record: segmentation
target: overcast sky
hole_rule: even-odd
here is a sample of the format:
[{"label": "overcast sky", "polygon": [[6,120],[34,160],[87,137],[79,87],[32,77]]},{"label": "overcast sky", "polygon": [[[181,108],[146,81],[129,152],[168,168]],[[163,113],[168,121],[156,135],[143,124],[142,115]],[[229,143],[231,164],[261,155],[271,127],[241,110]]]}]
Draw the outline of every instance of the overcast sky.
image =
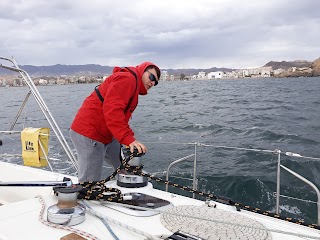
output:
[{"label": "overcast sky", "polygon": [[203,68],[218,67],[241,68],[261,66],[272,60],[277,61],[307,60],[312,61],[320,57],[320,0],[315,0],[0,0],[0,55],[8,57],[13,55],[20,65],[43,65],[66,64],[70,65],[83,64],[96,64],[112,66],[133,66],[145,61],[151,61],[157,64],[161,68]]}]

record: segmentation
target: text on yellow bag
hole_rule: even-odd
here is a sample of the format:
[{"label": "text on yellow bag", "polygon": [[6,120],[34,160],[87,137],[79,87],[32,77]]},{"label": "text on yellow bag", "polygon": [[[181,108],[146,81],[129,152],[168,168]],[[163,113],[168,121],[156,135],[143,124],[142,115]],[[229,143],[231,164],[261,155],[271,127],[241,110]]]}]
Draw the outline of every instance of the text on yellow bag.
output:
[{"label": "text on yellow bag", "polygon": [[21,132],[22,152],[22,156],[24,164],[24,165],[29,166],[40,167],[44,167],[48,165],[48,163],[45,157],[46,156],[48,156],[49,134],[49,128],[26,128]]}]

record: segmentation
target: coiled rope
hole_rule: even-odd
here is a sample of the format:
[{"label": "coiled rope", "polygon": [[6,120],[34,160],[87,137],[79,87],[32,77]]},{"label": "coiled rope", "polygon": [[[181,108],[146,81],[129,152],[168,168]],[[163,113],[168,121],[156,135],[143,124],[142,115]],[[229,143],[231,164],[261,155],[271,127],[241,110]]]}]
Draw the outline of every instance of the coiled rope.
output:
[{"label": "coiled rope", "polygon": [[235,207],[238,208],[256,213],[275,218],[283,220],[297,224],[320,230],[320,226],[316,224],[307,223],[302,220],[297,219],[288,217],[282,216],[278,214],[267,211],[256,207],[252,207],[232,200],[225,197],[216,195],[211,193],[206,193],[201,191],[195,190],[186,186],[184,186],[174,183],[170,181],[166,181],[162,179],[146,173],[134,170],[131,170],[131,168],[125,168],[125,170],[130,171],[128,172],[133,171],[131,173],[142,176],[147,177],[150,179],[157,181],[155,182],[160,182],[179,189],[185,191],[209,198],[215,201],[221,202]]},{"label": "coiled rope", "polygon": [[[163,214],[171,215],[179,217],[191,218],[192,219],[206,221],[223,224],[230,225],[232,225],[236,227],[241,227],[264,231],[267,230],[271,232],[283,234],[300,237],[305,238],[316,239],[320,239],[320,237],[313,236],[304,234],[295,233],[287,231],[275,229],[249,225],[227,221],[222,220],[203,217],[199,217],[195,215],[192,215],[174,212],[168,212],[168,210],[166,210],[152,209],[143,207],[120,203],[111,202],[107,204],[118,206],[126,207],[139,210],[151,211]],[[95,213],[96,215],[96,212],[92,212]]]},{"label": "coiled rope", "polygon": [[162,179],[146,173],[142,171],[143,165],[135,167],[128,165],[128,162],[134,157],[132,152],[128,157],[124,159],[122,163],[110,176],[105,179],[98,181],[85,182],[79,183],[83,188],[80,192],[78,196],[79,199],[92,200],[103,200],[111,202],[123,202],[123,197],[120,190],[115,188],[107,188],[104,184],[113,178],[123,169],[130,173],[141,176],[146,177],[150,179],[179,189],[188,192],[212,199],[212,200],[224,203],[229,205],[234,206],[238,209],[241,209],[249,211],[278,219],[305,226],[315,229],[320,230],[320,226],[316,224],[307,223],[302,220],[279,215],[280,214],[273,213],[269,211],[263,210],[257,207],[252,207],[248,205],[237,202],[222,196],[219,196],[214,194],[196,190],[189,187],[178,184],[168,181]]},{"label": "coiled rope", "polygon": [[[121,202],[123,201],[123,197],[120,190],[116,188],[107,188],[105,184],[107,182],[114,178],[119,172],[127,166],[129,161],[133,158],[133,153],[131,153],[128,157],[124,159],[121,165],[108,177],[107,178],[100,181],[97,181],[81,182],[78,184],[82,186],[82,190],[78,193],[78,199],[91,200],[103,200],[111,202]],[[142,168],[141,166],[140,169]]]}]

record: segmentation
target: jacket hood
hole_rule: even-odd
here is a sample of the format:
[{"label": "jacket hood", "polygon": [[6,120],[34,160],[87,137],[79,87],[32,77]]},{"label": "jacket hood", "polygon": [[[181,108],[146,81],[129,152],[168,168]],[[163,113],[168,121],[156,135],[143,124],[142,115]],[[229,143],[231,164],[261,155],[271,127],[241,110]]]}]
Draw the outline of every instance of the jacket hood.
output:
[{"label": "jacket hood", "polygon": [[[160,71],[160,68],[158,66],[151,62],[144,62],[140,64],[135,67],[127,67],[130,68],[132,70],[134,70],[137,75],[138,79],[141,79],[144,72],[147,67],[152,66],[153,66]],[[124,68],[118,67],[114,67],[113,72],[114,73],[121,71]]]},{"label": "jacket hood", "polygon": [[[144,62],[134,67],[127,67],[134,71],[137,75],[138,81],[139,79],[141,83],[140,85],[139,94],[142,95],[146,95],[147,93],[147,91],[142,82],[142,76],[146,69],[147,68],[150,66],[153,66],[160,71],[159,67],[153,63],[151,62]],[[121,71],[124,68],[119,67],[115,67],[113,70],[113,73]]]},{"label": "jacket hood", "polygon": [[137,69],[138,73],[140,76],[141,78],[142,76],[142,75],[147,67],[152,66],[153,66],[160,71],[159,67],[153,63],[151,62],[144,62],[139,65],[135,67]]}]

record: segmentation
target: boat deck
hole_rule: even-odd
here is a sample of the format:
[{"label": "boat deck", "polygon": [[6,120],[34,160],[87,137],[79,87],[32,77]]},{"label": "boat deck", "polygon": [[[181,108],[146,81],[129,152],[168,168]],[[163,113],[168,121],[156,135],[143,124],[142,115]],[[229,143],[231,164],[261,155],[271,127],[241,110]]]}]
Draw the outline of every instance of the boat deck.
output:
[{"label": "boat deck", "polygon": [[[148,216],[136,216],[131,214],[131,209],[119,207],[107,202],[104,206],[97,201],[85,201],[94,211],[97,215],[87,212],[85,221],[73,227],[74,229],[84,231],[98,237],[93,239],[114,239],[108,228],[110,228],[119,239],[141,240],[150,237],[166,238],[178,230],[206,239],[240,239],[279,240],[288,239],[292,240],[313,239],[320,239],[320,231],[314,229],[244,210],[237,211],[235,207],[216,202],[211,202],[210,206],[202,201],[155,189],[150,182],[146,187],[137,188],[125,188],[117,186],[116,181],[107,182],[107,187],[119,189],[123,194],[134,193],[140,193],[169,201],[173,206],[164,213]],[[0,239],[31,239],[38,240],[42,239],[53,240],[60,239],[71,232],[60,227],[46,226],[38,218],[45,220],[47,216],[46,210],[41,216],[41,208],[45,209],[57,203],[57,197],[51,194],[51,188],[22,188],[2,187],[0,191],[0,200],[3,204],[0,209]],[[56,180],[59,175],[41,170],[0,162],[0,172],[1,180],[11,180],[19,173],[19,179],[39,178]],[[101,216],[104,220],[108,217],[108,227],[100,220]],[[37,195],[41,195],[45,206],[41,204]],[[19,231],[13,231],[13,226],[19,226]],[[308,239],[303,235],[313,236]]]}]

